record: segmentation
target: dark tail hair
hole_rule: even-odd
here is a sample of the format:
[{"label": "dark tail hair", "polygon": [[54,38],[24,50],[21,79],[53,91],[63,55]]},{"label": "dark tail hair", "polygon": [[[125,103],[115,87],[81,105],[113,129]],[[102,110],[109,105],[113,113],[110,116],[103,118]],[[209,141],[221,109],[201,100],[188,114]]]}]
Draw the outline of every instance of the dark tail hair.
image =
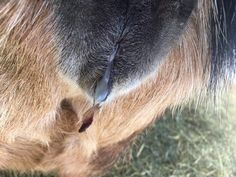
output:
[{"label": "dark tail hair", "polygon": [[217,0],[211,2],[215,4],[213,5],[211,25],[212,45],[211,50],[212,54],[211,71],[211,75],[210,86],[215,90],[223,82],[218,81],[232,80],[235,74],[236,62],[236,0]]}]

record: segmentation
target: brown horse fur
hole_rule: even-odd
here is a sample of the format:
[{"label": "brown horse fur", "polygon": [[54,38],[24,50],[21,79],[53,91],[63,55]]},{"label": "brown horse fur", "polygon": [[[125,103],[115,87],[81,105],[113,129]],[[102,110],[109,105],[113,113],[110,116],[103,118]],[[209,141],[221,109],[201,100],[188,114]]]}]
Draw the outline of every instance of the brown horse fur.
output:
[{"label": "brown horse fur", "polygon": [[11,0],[7,2],[2,1],[0,5],[0,131],[0,169],[27,170],[58,170],[59,176],[78,177],[84,177],[98,174],[111,165],[122,151],[128,146],[135,136],[151,124],[169,107],[173,108],[188,101],[194,95],[204,93],[210,76],[210,68],[209,35],[209,15],[213,9],[211,1],[199,0],[197,9],[192,14],[184,33],[176,46],[169,54],[159,67],[157,72],[144,81],[138,88],[118,96],[104,104],[101,109],[95,112],[94,121],[90,127],[83,133],[79,133],[83,113],[90,107],[92,103],[76,84],[61,73],[58,64],[58,54],[53,36],[56,30],[52,16],[53,10],[49,2],[41,0]]}]

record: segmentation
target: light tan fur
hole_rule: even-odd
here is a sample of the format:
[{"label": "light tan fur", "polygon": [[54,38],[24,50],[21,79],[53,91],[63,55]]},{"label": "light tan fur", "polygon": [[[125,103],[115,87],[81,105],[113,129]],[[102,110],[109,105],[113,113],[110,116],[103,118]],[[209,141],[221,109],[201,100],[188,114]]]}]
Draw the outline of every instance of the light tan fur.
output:
[{"label": "light tan fur", "polygon": [[100,110],[95,113],[94,122],[85,132],[79,133],[83,113],[91,106],[91,102],[75,83],[62,74],[58,66],[58,57],[53,34],[55,33],[54,23],[51,16],[53,12],[49,4],[41,0],[12,0],[0,6],[0,134],[0,169],[30,170],[35,169],[47,171],[52,170],[58,170],[60,176],[77,177],[84,177],[98,174],[111,165],[118,156],[140,132],[153,122],[168,108],[177,106],[188,102],[192,95],[203,93],[209,78],[209,63],[208,29],[208,18],[211,8],[211,1],[199,0],[198,7],[191,16],[184,33],[176,46],[169,54],[159,68],[158,72],[149,77],[141,86],[104,104]]}]

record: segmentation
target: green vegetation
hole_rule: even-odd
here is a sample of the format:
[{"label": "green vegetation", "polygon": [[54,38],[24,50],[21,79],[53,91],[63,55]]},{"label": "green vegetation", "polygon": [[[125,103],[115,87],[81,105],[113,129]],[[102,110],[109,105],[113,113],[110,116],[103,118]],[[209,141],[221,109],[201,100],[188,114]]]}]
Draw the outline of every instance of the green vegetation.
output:
[{"label": "green vegetation", "polygon": [[[236,177],[236,156],[234,143],[236,132],[236,120],[234,125],[229,123],[229,119],[223,114],[221,119],[217,119],[218,115],[211,111],[205,111],[202,109],[195,111],[191,109],[186,109],[181,113],[175,114],[174,116],[169,112],[166,113],[162,120],[161,120],[145,134],[140,137],[138,141],[134,144],[132,149],[127,154],[125,160],[121,160],[106,177]],[[223,115],[225,120],[223,120]]]}]

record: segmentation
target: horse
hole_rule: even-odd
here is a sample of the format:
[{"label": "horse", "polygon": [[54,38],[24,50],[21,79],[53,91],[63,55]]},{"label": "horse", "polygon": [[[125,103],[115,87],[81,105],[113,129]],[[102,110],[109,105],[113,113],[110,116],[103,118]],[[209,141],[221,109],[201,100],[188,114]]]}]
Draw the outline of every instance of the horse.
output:
[{"label": "horse", "polygon": [[0,169],[25,171],[32,170],[50,171],[55,170],[60,177],[87,177],[100,174],[110,167],[135,138],[141,132],[158,119],[167,108],[173,109],[186,104],[195,97],[205,97],[209,93],[215,95],[222,89],[227,87],[234,78],[236,59],[236,0],[100,0],[1,0],[0,5],[0,153]]}]

